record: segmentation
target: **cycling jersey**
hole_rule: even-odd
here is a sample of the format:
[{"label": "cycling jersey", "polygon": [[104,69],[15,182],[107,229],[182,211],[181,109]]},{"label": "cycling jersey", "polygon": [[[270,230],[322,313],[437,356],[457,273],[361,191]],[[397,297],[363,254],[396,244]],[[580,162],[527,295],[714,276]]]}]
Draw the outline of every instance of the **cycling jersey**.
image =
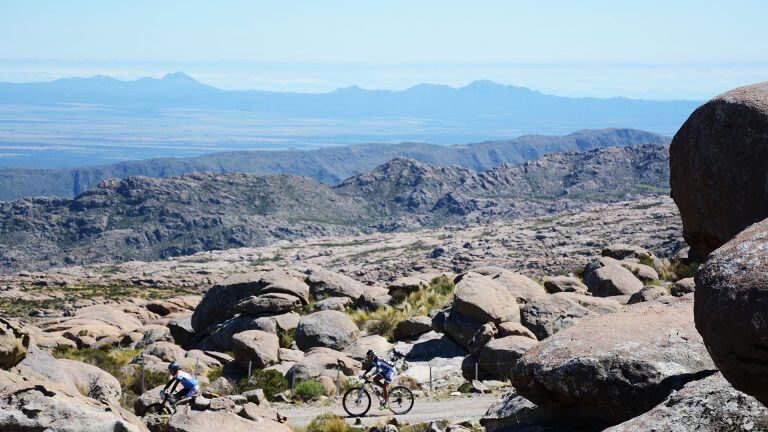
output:
[{"label": "cycling jersey", "polygon": [[193,377],[189,374],[183,371],[180,371],[176,374],[175,379],[179,380],[183,388],[188,390],[196,387],[199,385],[198,380]]},{"label": "cycling jersey", "polygon": [[369,370],[375,368],[375,375],[381,375],[386,381],[391,382],[394,380],[397,370],[395,366],[391,364],[380,359],[376,359],[376,360],[372,362],[371,367]]}]

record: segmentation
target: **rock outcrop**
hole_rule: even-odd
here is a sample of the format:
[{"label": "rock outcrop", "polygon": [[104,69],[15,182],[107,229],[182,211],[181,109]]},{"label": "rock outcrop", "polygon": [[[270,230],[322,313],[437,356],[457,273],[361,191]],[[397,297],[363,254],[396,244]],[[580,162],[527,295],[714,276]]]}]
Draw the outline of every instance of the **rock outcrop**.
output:
[{"label": "rock outcrop", "polygon": [[736,389],[755,397],[764,404],[768,404],[768,309],[765,305],[768,300],[768,220],[753,225],[712,253],[696,275],[695,306],[696,327],[701,334],[713,360],[724,376]]},{"label": "rock outcrop", "polygon": [[517,392],[532,402],[576,423],[594,427],[617,424],[649,410],[666,398],[673,389],[679,388],[689,381],[714,372],[714,366],[693,324],[693,305],[685,300],[668,305],[654,302],[630,306],[609,315],[583,320],[539,343],[516,362],[512,374],[512,382]]},{"label": "rock outcrop", "polygon": [[30,381],[22,381],[15,383],[1,383],[0,388],[0,430],[15,431],[102,432],[149,432],[142,422],[132,414],[120,408],[117,404],[104,402],[82,396],[76,391],[68,391],[48,382]]},{"label": "rock outcrop", "polygon": [[683,224],[683,234],[694,255],[703,258],[750,225],[768,217],[768,191],[765,187],[765,180],[768,176],[768,103],[768,83],[761,83],[731,90],[714,98],[695,110],[676,134],[670,146],[670,182],[673,197],[679,209]]},{"label": "rock outcrop", "polygon": [[672,432],[683,431],[720,432],[760,431],[768,430],[768,410],[755,399],[736,390],[718,373],[704,379],[687,383],[683,389],[670,395],[665,401],[646,413],[606,430],[605,432],[632,432],[639,431]]},{"label": "rock outcrop", "polygon": [[9,368],[14,366],[23,360],[26,355],[30,342],[30,335],[23,329],[19,323],[0,317],[0,368]]}]

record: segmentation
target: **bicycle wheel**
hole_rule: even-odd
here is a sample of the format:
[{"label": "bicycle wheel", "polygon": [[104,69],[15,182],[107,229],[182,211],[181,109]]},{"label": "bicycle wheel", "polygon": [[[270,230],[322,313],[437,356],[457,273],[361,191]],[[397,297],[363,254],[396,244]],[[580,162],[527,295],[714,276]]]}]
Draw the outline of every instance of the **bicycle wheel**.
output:
[{"label": "bicycle wheel", "polygon": [[409,388],[402,386],[396,386],[389,390],[389,399],[388,401],[390,410],[395,414],[399,415],[403,415],[409,412],[413,408],[414,402],[414,396]]},{"label": "bicycle wheel", "polygon": [[148,406],[144,415],[149,414],[170,415],[172,412],[172,408],[166,403],[155,403]]},{"label": "bicycle wheel", "polygon": [[352,417],[360,417],[365,415],[371,407],[371,397],[368,391],[362,387],[353,387],[346,391],[343,397],[343,406],[348,415]]}]

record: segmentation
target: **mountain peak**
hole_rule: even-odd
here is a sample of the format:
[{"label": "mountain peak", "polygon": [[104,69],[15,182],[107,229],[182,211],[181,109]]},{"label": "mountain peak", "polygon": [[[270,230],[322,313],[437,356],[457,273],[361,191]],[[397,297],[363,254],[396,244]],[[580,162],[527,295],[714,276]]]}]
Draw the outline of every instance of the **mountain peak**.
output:
[{"label": "mountain peak", "polygon": [[476,90],[484,91],[491,90],[496,90],[505,88],[506,86],[503,85],[490,80],[475,80],[461,89]]},{"label": "mountain peak", "polygon": [[185,82],[193,83],[198,84],[198,81],[183,72],[177,71],[178,72],[169,73],[165,75],[162,79],[162,81]]}]

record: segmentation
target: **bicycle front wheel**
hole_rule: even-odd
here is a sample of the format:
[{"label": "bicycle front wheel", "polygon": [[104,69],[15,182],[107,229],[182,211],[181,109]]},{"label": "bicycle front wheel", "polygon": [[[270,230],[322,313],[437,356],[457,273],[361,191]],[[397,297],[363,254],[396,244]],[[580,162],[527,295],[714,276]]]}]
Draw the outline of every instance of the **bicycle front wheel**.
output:
[{"label": "bicycle front wheel", "polygon": [[166,403],[155,403],[148,406],[145,412],[145,415],[148,414],[169,415],[172,414],[172,408]]},{"label": "bicycle front wheel", "polygon": [[371,407],[371,397],[368,391],[362,387],[354,387],[346,391],[343,397],[343,406],[348,415],[352,417],[360,417],[365,415]]},{"label": "bicycle front wheel", "polygon": [[409,388],[401,386],[396,386],[389,390],[389,399],[388,401],[390,410],[395,414],[399,415],[403,415],[409,412],[413,408],[414,402],[414,395]]}]

